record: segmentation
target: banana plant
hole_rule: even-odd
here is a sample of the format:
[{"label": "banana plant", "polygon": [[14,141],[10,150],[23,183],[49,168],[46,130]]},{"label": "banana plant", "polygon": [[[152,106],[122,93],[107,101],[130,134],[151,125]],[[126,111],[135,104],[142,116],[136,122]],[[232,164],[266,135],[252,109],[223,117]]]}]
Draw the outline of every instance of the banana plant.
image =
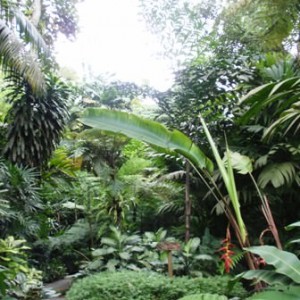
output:
[{"label": "banana plant", "polygon": [[263,270],[265,269],[257,270],[252,270],[244,272],[236,276],[235,280],[242,278],[250,280],[263,281],[269,285],[269,288],[264,291],[255,294],[249,299],[280,300],[294,300],[299,299],[300,289],[300,260],[292,253],[284,251],[272,246],[258,246],[245,249],[261,257],[266,264],[273,266],[273,269]]},{"label": "banana plant", "polygon": [[[270,299],[275,300],[294,300],[299,299],[300,289],[300,261],[296,255],[290,252],[279,249],[273,246],[259,246],[255,247],[251,247],[244,249],[260,257],[261,262],[272,267],[267,269],[252,270],[244,272],[236,276],[232,283],[234,284],[237,281],[242,278],[248,280],[263,281],[268,284],[268,288],[264,291],[254,294],[250,299],[257,300],[262,299],[266,300]],[[300,222],[299,221],[286,226],[286,230],[290,230],[300,226]],[[290,243],[298,243],[299,239],[295,240]]]},{"label": "banana plant", "polygon": [[[180,154],[187,158],[194,167],[199,170],[205,170],[211,173],[213,169],[213,165],[210,159],[202,152],[198,146],[193,143],[191,139],[179,131],[175,130],[169,130],[163,125],[157,122],[151,120],[147,120],[131,114],[119,111],[115,111],[96,108],[88,108],[83,114],[80,120],[86,125],[108,131],[123,134],[129,137],[137,139],[160,148]],[[233,174],[233,169],[228,158],[227,168],[226,168],[219,154],[211,136],[203,119],[200,118],[208,140],[212,149],[229,195],[235,212],[235,216],[239,229],[241,242],[244,246],[247,238],[247,233],[245,225],[241,215],[239,202]]]}]

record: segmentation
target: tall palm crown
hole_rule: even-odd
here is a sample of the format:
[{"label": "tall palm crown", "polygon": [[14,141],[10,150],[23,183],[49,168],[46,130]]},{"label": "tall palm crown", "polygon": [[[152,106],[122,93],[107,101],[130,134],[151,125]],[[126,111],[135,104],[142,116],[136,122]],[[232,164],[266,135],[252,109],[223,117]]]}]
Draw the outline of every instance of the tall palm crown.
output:
[{"label": "tall palm crown", "polygon": [[4,72],[10,74],[18,74],[27,81],[35,92],[39,93],[45,90],[45,83],[41,63],[46,54],[48,54],[47,47],[43,39],[36,28],[21,10],[22,4],[9,0],[0,0],[0,63]]}]

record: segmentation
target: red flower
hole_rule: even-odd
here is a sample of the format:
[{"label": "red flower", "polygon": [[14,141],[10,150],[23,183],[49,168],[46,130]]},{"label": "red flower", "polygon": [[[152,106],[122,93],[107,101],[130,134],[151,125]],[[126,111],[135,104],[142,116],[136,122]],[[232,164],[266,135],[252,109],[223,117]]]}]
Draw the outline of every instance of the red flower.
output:
[{"label": "red flower", "polygon": [[229,273],[231,268],[233,264],[233,261],[231,257],[234,255],[234,252],[231,250],[234,246],[231,242],[229,230],[227,230],[227,236],[222,242],[222,247],[219,249],[217,250],[223,252],[223,253],[220,258],[220,259],[224,261],[224,268],[226,273]]}]

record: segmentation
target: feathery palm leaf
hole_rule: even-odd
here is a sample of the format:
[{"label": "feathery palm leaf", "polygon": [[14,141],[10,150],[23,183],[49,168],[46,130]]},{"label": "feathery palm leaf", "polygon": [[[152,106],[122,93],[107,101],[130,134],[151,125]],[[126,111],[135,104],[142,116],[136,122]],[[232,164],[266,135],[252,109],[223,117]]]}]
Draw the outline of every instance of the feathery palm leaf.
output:
[{"label": "feathery palm leaf", "polygon": [[276,163],[270,164],[265,167],[260,174],[258,178],[258,184],[261,188],[265,188],[270,182],[275,188],[277,188],[286,184],[287,185],[291,185],[291,183],[295,180],[296,174],[296,166],[294,163],[290,162],[283,162],[281,163]]},{"label": "feathery palm leaf", "polygon": [[278,82],[266,84],[250,91],[245,97],[241,99],[241,104],[248,105],[247,110],[241,118],[240,121],[241,124],[248,124],[251,118],[258,118],[262,114],[266,117],[263,111],[268,110],[268,115],[267,122],[263,124],[266,128],[264,133],[263,138],[270,139],[279,129],[284,128],[286,134],[293,130],[298,131],[300,126],[299,100],[300,94],[300,76],[285,79]]}]

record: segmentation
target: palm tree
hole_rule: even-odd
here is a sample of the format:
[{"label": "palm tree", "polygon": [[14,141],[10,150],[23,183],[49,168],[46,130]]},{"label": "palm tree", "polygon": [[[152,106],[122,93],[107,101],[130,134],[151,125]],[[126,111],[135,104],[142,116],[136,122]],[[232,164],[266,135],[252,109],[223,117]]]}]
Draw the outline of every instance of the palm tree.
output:
[{"label": "palm tree", "polygon": [[45,82],[42,67],[42,62],[45,62],[44,57],[48,55],[47,47],[43,39],[36,28],[26,16],[22,12],[19,7],[18,3],[10,0],[0,0],[0,63],[5,73],[10,74],[18,74],[29,83],[34,92],[41,93],[45,91]]}]

